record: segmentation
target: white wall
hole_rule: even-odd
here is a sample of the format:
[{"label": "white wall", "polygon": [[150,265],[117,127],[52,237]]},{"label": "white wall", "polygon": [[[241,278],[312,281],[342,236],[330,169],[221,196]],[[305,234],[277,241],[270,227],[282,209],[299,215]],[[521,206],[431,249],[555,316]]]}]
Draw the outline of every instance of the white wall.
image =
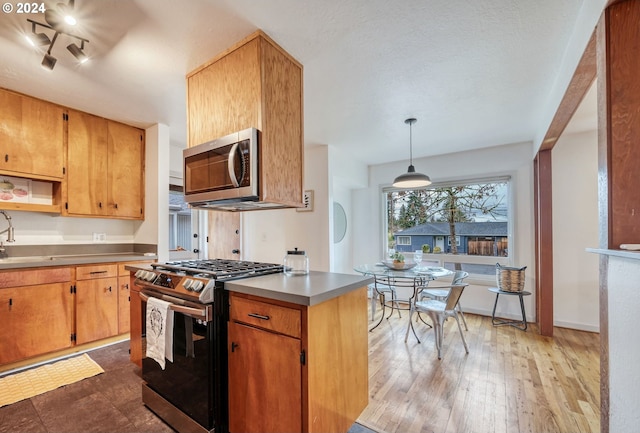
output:
[{"label": "white wall", "polygon": [[[534,260],[534,240],[533,202],[531,142],[494,147],[481,150],[439,156],[414,160],[416,171],[428,174],[434,182],[510,175],[514,205],[513,243],[510,247],[514,254],[513,265],[528,266],[526,277],[525,290],[535,292],[535,285],[533,276]],[[353,250],[356,263],[376,263],[383,257],[383,213],[381,188],[389,186],[397,175],[406,171],[407,162],[397,162],[370,167],[370,175],[368,188],[354,192],[352,206],[355,220],[359,226],[354,232]],[[462,301],[466,311],[490,315],[495,297],[487,291],[487,287],[494,285],[492,281],[470,280],[471,285],[465,290]],[[517,318],[521,316],[517,298],[500,300],[497,311],[500,316]],[[535,296],[527,296],[525,300],[527,318],[530,322],[535,320]]]},{"label": "white wall", "polygon": [[[329,215],[330,253],[330,272],[352,273],[355,265],[353,253],[354,228],[360,223],[353,218],[353,204],[352,191],[363,188],[368,185],[368,166],[349,153],[334,146],[329,146],[329,172],[330,190],[329,203],[330,211]],[[335,201],[344,208],[347,220],[347,228],[344,238],[338,243],[334,243],[334,231],[333,210]]]},{"label": "white wall", "polygon": [[158,261],[168,261],[169,240],[168,235],[169,229],[168,214],[169,166],[170,131],[168,125],[156,124],[146,130],[145,136],[146,140],[145,145],[145,220],[137,228],[135,235],[135,242],[157,244]]},{"label": "white wall", "polygon": [[[329,145],[305,146],[304,183],[304,190],[313,190],[314,199],[313,212],[299,212],[293,209],[247,212],[242,214],[242,231],[244,259],[280,263],[287,251],[296,247],[307,252],[311,270],[353,273],[353,246],[352,237],[357,224],[352,217],[352,190],[366,186],[368,177],[367,166],[348,153]],[[344,240],[337,244],[333,243],[333,201],[338,201],[344,208],[347,215],[347,230]]]},{"label": "white wall", "polygon": [[640,281],[640,263],[636,257],[632,258],[609,256],[607,274],[609,319],[608,324],[609,358],[609,394],[610,398],[609,415],[609,432],[636,432],[640,423],[640,399],[636,398],[640,385],[640,376],[638,372],[638,365],[640,361],[640,345],[635,334],[640,308],[640,298],[638,294],[638,281]]},{"label": "white wall", "polygon": [[598,175],[597,130],[572,135],[564,134],[552,150],[553,211],[554,324],[558,326],[597,332],[599,331],[599,297],[598,256],[585,252],[586,248],[598,245],[598,193],[597,189]]},{"label": "white wall", "polygon": [[314,199],[313,212],[298,212],[294,209],[269,210],[242,213],[242,247],[244,252],[243,259],[250,260],[281,263],[287,251],[296,247],[300,250],[305,250],[309,258],[310,270],[329,271],[329,196],[328,165],[328,146],[311,146],[305,147],[304,162],[304,176],[303,189],[314,191]]}]

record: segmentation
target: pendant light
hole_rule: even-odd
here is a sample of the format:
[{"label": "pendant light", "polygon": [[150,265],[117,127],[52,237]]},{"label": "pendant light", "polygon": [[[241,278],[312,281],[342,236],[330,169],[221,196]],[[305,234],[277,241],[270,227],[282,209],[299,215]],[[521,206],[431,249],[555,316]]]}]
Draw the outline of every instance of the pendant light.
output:
[{"label": "pendant light", "polygon": [[405,119],[405,124],[409,124],[410,132],[410,163],[407,172],[395,178],[392,186],[399,188],[417,188],[427,186],[431,184],[431,180],[427,175],[415,172],[415,169],[412,163],[412,124],[418,121],[414,118]]}]

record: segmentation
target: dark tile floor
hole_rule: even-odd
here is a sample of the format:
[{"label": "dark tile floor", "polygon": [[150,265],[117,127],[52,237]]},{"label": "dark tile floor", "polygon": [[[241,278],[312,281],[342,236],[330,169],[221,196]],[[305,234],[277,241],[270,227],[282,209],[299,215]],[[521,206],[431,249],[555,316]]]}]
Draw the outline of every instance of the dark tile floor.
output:
[{"label": "dark tile floor", "polygon": [[[28,432],[47,433],[66,433],[85,432],[108,433],[112,432],[125,433],[131,432],[172,433],[172,429],[142,404],[140,369],[129,361],[128,341],[93,350],[89,354],[106,372],[11,405],[0,408],[0,433],[24,433]],[[363,426],[355,423],[348,433],[376,433]]]}]

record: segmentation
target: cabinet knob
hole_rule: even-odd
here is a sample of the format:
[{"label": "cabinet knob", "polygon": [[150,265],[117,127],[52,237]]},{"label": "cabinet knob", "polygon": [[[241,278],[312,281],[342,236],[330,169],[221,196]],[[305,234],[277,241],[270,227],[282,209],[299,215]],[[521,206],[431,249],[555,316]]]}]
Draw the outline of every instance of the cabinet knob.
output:
[{"label": "cabinet knob", "polygon": [[5,154],[5,162],[8,162],[9,158],[9,155],[7,154]]},{"label": "cabinet knob", "polygon": [[231,344],[231,352],[234,352],[236,347],[240,346],[237,343],[233,342]]},{"label": "cabinet knob", "polygon": [[99,202],[99,208],[102,208],[102,204],[103,203]]},{"label": "cabinet knob", "polygon": [[118,209],[118,205],[116,202],[114,205],[115,209]]},{"label": "cabinet knob", "polygon": [[112,288],[110,285],[107,290],[110,292],[112,292]]}]

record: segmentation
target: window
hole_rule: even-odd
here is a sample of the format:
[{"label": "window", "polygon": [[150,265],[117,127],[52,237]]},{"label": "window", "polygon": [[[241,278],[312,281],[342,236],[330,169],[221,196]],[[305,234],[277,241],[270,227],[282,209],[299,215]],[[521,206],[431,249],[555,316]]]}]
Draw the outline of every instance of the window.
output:
[{"label": "window", "polygon": [[476,275],[495,276],[495,263],[509,264],[510,241],[509,188],[510,179],[505,177],[453,183],[433,184],[426,188],[412,190],[384,189],[384,204],[386,209],[385,228],[386,250],[393,248],[397,251],[410,254],[417,249],[422,249],[428,256],[424,260],[435,261],[446,268],[465,270]]},{"label": "window", "polygon": [[398,236],[397,239],[397,244],[400,245],[411,245],[411,237],[409,236]]}]

